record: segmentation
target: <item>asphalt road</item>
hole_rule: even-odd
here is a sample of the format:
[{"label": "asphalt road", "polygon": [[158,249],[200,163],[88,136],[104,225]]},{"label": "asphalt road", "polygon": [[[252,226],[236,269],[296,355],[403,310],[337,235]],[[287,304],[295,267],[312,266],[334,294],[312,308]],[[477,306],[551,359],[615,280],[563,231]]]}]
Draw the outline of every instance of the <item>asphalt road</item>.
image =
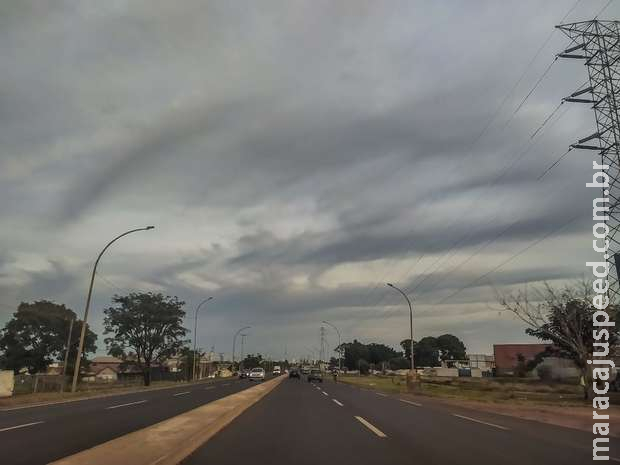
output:
[{"label": "asphalt road", "polygon": [[234,379],[185,385],[171,388],[106,397],[45,406],[24,408],[7,411],[0,411],[0,462],[4,465],[40,465],[67,456],[136,430],[140,429],[255,385],[252,381]]},{"label": "asphalt road", "polygon": [[[592,435],[586,432],[509,417],[449,406],[431,400],[412,403],[404,402],[397,396],[387,396],[341,383],[326,382],[315,385],[302,380],[289,379],[244,413],[186,460],[185,465],[203,465],[215,463],[221,465],[246,463],[259,464],[344,464],[353,463],[357,465],[393,463],[480,465],[524,465],[583,465],[592,461]],[[612,438],[610,456],[620,458],[620,440]]]}]

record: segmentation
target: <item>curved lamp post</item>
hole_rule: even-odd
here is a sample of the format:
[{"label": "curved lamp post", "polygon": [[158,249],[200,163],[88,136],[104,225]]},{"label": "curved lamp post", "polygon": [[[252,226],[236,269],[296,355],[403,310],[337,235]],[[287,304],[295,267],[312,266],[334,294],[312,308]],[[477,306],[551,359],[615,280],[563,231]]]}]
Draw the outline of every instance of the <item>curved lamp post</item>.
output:
[{"label": "curved lamp post", "polygon": [[414,366],[414,349],[413,334],[412,311],[412,305],[410,300],[406,294],[402,290],[391,283],[385,283],[390,287],[394,289],[403,295],[407,302],[409,306],[410,314],[410,339],[411,361],[411,370],[412,374],[415,373]]},{"label": "curved lamp post", "polygon": [[251,326],[247,326],[240,328],[234,335],[233,339],[232,356],[232,367],[234,371],[235,353],[235,349],[236,339],[239,334],[240,333],[245,330],[251,328]]},{"label": "curved lamp post", "polygon": [[81,358],[85,339],[87,320],[90,304],[96,271],[99,262],[102,256],[105,252],[114,242],[123,237],[132,233],[140,231],[145,231],[154,229],[154,226],[146,226],[148,227],[139,228],[127,231],[108,242],[99,254],[96,260],[92,271],[89,289],[85,309],[84,317],[81,330],[79,345],[76,358],[72,384],[72,392],[76,391],[79,374]]},{"label": "curved lamp post", "polygon": [[195,310],[195,315],[194,338],[194,346],[193,355],[192,380],[195,380],[196,376],[196,361],[197,339],[197,326],[198,312],[201,306],[214,298],[211,296],[199,303]]},{"label": "curved lamp post", "polygon": [[341,339],[341,335],[340,332],[336,326],[331,323],[327,321],[323,320],[322,323],[326,324],[332,327],[337,333],[339,342],[338,349],[339,356],[338,365],[339,371],[341,371],[342,351]]}]

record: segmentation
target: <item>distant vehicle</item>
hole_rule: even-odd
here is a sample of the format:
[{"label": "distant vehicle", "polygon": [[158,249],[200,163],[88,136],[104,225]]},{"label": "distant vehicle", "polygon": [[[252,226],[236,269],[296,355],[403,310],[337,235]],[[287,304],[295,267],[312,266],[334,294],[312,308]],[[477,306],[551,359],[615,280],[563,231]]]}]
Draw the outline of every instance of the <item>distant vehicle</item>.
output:
[{"label": "distant vehicle", "polygon": [[272,373],[274,376],[278,376],[281,375],[281,367],[279,366],[274,366],[273,371],[272,369]]},{"label": "distant vehicle", "polygon": [[248,378],[249,372],[249,370],[243,370],[239,372],[239,378],[242,379]]},{"label": "distant vehicle", "polygon": [[262,368],[253,368],[249,373],[248,377],[250,381],[264,381],[265,377],[265,370]]},{"label": "distant vehicle", "polygon": [[323,378],[322,373],[319,369],[312,369],[308,375],[307,380],[308,378],[308,383],[309,382],[315,381],[323,383]]},{"label": "distant vehicle", "polygon": [[302,374],[306,375],[310,373],[311,368],[308,366],[303,366],[301,370]]},{"label": "distant vehicle", "polygon": [[298,369],[296,368],[292,368],[289,372],[289,378],[295,378],[299,379],[300,378],[300,374]]}]

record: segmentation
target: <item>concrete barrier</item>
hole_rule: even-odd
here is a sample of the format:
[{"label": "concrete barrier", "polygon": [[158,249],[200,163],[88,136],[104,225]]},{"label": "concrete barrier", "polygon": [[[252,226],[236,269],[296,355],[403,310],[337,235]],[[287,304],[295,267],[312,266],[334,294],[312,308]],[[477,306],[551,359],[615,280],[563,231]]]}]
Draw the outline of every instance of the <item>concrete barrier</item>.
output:
[{"label": "concrete barrier", "polygon": [[94,447],[54,462],[50,465],[160,465],[177,465],[232,421],[244,411],[274,389],[285,377],[281,376],[251,388],[212,402],[177,416]]},{"label": "concrete barrier", "polygon": [[12,370],[0,370],[0,398],[5,397],[12,397],[14,390],[14,374]]}]

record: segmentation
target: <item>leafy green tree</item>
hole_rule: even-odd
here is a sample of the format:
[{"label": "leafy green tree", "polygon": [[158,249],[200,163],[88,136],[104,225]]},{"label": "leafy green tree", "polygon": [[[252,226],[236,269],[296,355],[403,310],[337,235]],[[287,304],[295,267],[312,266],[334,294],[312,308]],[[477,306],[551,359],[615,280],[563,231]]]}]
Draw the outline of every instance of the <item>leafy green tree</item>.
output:
[{"label": "leafy green tree", "polygon": [[466,360],[466,348],[463,342],[456,336],[449,334],[445,334],[436,338],[436,344],[439,351],[440,358],[442,361],[451,360]]},{"label": "leafy green tree", "polygon": [[370,365],[367,361],[363,359],[359,359],[358,362],[358,367],[357,367],[359,370],[361,375],[368,375],[370,370]]},{"label": "leafy green tree", "polygon": [[416,367],[433,367],[440,366],[439,356],[440,352],[439,347],[437,343],[437,339],[433,337],[424,337],[418,342],[414,344],[414,353],[415,351],[414,363]]},{"label": "leafy green tree", "polygon": [[391,370],[409,369],[410,367],[410,360],[404,357],[400,356],[401,357],[397,357],[390,359],[388,363]]},{"label": "leafy green tree", "polygon": [[384,344],[375,343],[371,343],[366,345],[368,352],[368,361],[372,364],[378,365],[391,359],[397,356],[398,352],[392,348]]},{"label": "leafy green tree", "polygon": [[248,354],[241,362],[241,366],[245,369],[250,369],[258,367],[260,367],[263,362],[263,358],[261,354]]},{"label": "leafy green tree", "polygon": [[114,337],[105,338],[109,354],[120,358],[125,361],[130,361],[142,370],[145,387],[150,385],[151,367],[178,353],[187,341],[183,339],[189,331],[181,325],[186,314],[182,307],[185,303],[177,298],[149,292],[150,293],[131,293],[126,296],[115,295],[113,301],[116,305],[104,310],[105,316],[104,320],[105,334],[114,334]]},{"label": "leafy green tree", "polygon": [[367,360],[369,357],[369,351],[367,346],[355,339],[352,343],[343,343],[342,345],[344,349],[344,363],[347,368],[351,370],[355,370],[358,369],[358,361],[361,359]]},{"label": "leafy green tree", "polygon": [[[43,373],[51,362],[64,360],[71,319],[75,319],[72,332],[67,370],[68,375],[72,373],[82,326],[82,320],[77,320],[75,313],[64,305],[44,300],[28,303],[22,302],[13,316],[6,324],[0,335],[0,351],[4,352],[1,360],[2,368],[12,370],[16,373],[25,367],[30,373]],[[96,352],[95,342],[98,337],[87,327],[84,347],[82,364],[87,366],[86,361],[86,354]]]}]

